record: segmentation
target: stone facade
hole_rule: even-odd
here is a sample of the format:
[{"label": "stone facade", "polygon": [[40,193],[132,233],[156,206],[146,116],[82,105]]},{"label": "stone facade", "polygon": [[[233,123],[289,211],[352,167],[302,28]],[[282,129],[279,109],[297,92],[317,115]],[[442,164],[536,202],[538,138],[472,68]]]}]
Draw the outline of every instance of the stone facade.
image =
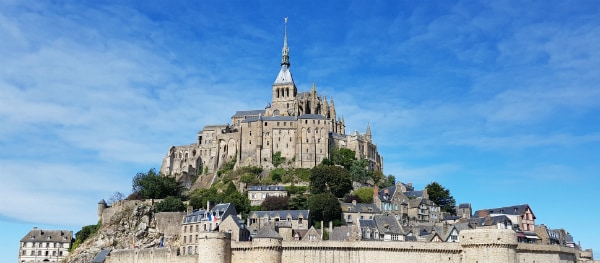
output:
[{"label": "stone facade", "polygon": [[314,82],[310,92],[299,92],[291,75],[286,31],[282,56],[281,69],[271,88],[271,101],[265,109],[238,111],[232,116],[230,124],[208,125],[198,132],[196,142],[188,145],[171,147],[163,160],[160,172],[165,175],[174,176],[184,182],[190,182],[192,177],[202,174],[216,172],[224,163],[235,160],[237,166],[258,166],[268,168],[273,168],[273,155],[278,152],[286,159],[282,166],[300,168],[312,168],[328,157],[331,151],[338,148],[347,148],[356,152],[356,158],[369,160],[369,170],[382,171],[383,161],[372,138],[371,130],[368,124],[365,134],[355,132],[346,135],[344,118],[337,115],[335,108],[334,101],[318,94]]},{"label": "stone facade", "polygon": [[270,196],[275,197],[284,197],[288,196],[288,193],[283,186],[271,185],[268,186],[260,185],[258,186],[250,186],[248,189],[248,197],[251,206],[260,206],[265,199]]},{"label": "stone facade", "polygon": [[66,258],[69,254],[69,250],[73,236],[73,232],[68,230],[45,230],[35,227],[30,231],[20,240],[20,244],[18,262],[22,263],[33,262],[59,262]]},{"label": "stone facade", "polygon": [[202,234],[199,255],[191,256],[178,256],[174,250],[168,249],[122,250],[113,251],[106,259],[106,263],[124,262],[135,263],[155,263],[164,262],[187,263],[209,260],[212,262],[229,263],[258,262],[270,263],[339,262],[388,262],[393,259],[401,260],[405,262],[499,263],[535,262],[598,263],[591,259],[592,251],[579,251],[573,248],[557,246],[528,244],[518,243],[515,232],[511,230],[483,229],[461,231],[460,241],[451,243],[439,242],[392,242],[370,241],[353,242],[343,241],[283,241],[280,237],[266,238],[258,238],[250,242],[232,242],[228,233],[215,232]]}]

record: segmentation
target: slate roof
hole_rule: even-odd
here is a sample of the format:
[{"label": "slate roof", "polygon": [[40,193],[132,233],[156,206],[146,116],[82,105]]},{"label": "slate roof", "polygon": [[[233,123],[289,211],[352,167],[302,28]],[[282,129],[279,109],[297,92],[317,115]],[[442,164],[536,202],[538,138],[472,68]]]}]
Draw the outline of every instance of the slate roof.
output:
[{"label": "slate roof", "polygon": [[377,226],[375,222],[375,220],[371,219],[359,219],[359,224],[361,228],[376,228]]},{"label": "slate roof", "polygon": [[329,240],[345,241],[350,239],[351,231],[351,227],[345,226],[338,226],[340,227],[335,227],[329,237]]},{"label": "slate roof", "polygon": [[521,204],[523,205],[519,205],[503,207],[487,209],[478,210],[473,214],[477,217],[481,217],[485,216],[489,214],[499,214],[518,215],[523,215],[529,206],[528,204]]},{"label": "slate roof", "polygon": [[408,191],[403,193],[405,194],[405,195],[410,198],[412,197],[416,198],[419,197],[423,197],[423,191]]},{"label": "slate roof", "polygon": [[265,110],[248,110],[246,111],[236,111],[236,113],[231,117],[246,117],[253,116],[264,115],[265,114]]},{"label": "slate roof", "polygon": [[271,226],[267,225],[266,225],[262,227],[254,237],[255,238],[268,238],[283,239]]},{"label": "slate roof", "polygon": [[230,215],[237,215],[235,208],[231,203],[227,203],[223,204],[218,204],[213,207],[210,211],[203,209],[195,211],[192,213],[185,216],[183,222],[184,224],[195,223],[208,220],[208,214],[210,213],[220,219],[224,219]]},{"label": "slate roof", "polygon": [[469,203],[461,203],[463,204],[459,204],[459,208],[462,209],[464,209],[471,208],[471,204]]},{"label": "slate roof", "polygon": [[110,249],[106,249],[102,250],[98,253],[97,254],[92,261],[92,263],[101,263],[105,262],[106,257],[108,256],[111,251]]},{"label": "slate roof", "polygon": [[260,120],[267,121],[295,121],[298,119],[294,116],[263,116],[259,117],[248,117],[243,120],[242,119],[242,123],[246,123],[253,122]]},{"label": "slate roof", "polygon": [[279,186],[275,185],[274,187],[273,185],[267,186],[263,185],[259,185],[257,186],[250,186],[248,189],[248,191],[286,191],[286,190],[283,186]]},{"label": "slate roof", "polygon": [[73,236],[73,232],[69,230],[47,230],[34,228],[19,241],[24,242],[52,242],[67,243],[71,243],[72,238]]},{"label": "slate roof", "polygon": [[[376,204],[371,203],[367,204],[363,203],[355,203],[357,204],[349,203],[341,203],[340,205],[342,209],[342,212],[353,213],[361,212],[362,213],[369,213],[376,214],[381,213],[380,209],[378,208]],[[348,207],[350,207],[350,210],[348,210]]]},{"label": "slate roof", "polygon": [[511,222],[511,226],[512,224],[512,220],[505,215],[496,215],[498,216],[493,216],[479,217],[467,219],[470,224],[475,224],[478,226],[492,226],[498,224],[498,223]]},{"label": "slate roof", "polygon": [[[382,202],[391,202],[392,199],[396,190],[396,186],[395,185],[393,186],[387,187],[380,190],[378,194],[379,198]],[[386,195],[385,192],[386,188],[388,190],[389,194],[390,195]]]},{"label": "slate roof", "polygon": [[274,84],[282,84],[293,83],[293,78],[288,66],[286,65],[282,65],[281,69],[277,76],[275,81]]},{"label": "slate roof", "polygon": [[380,233],[399,234],[404,234],[402,230],[398,221],[393,216],[389,216],[377,215],[378,216],[374,216],[373,221],[374,220],[378,230]]},{"label": "slate roof", "polygon": [[297,220],[301,214],[304,219],[307,219],[309,216],[310,210],[279,210],[275,211],[251,211],[249,215],[248,216],[250,217],[265,218],[265,216],[269,218],[274,218],[276,217],[285,218],[289,215],[291,216],[293,220]]},{"label": "slate roof", "polygon": [[326,120],[326,117],[322,116],[324,115],[316,114],[303,114],[298,117],[298,119],[315,119]]}]

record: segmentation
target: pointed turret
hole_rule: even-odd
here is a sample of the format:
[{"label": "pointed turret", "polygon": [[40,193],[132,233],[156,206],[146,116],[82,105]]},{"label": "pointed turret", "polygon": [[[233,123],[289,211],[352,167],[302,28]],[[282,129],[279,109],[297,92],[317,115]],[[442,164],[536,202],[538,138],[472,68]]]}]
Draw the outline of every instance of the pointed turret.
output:
[{"label": "pointed turret", "polygon": [[282,66],[285,65],[289,68],[290,67],[289,56],[289,49],[287,43],[287,16],[284,21],[285,21],[284,26],[284,44],[282,50],[282,60],[281,64]]},{"label": "pointed turret", "polygon": [[365,135],[368,142],[371,142],[372,137],[371,133],[370,124],[369,122],[366,129],[366,133]]}]

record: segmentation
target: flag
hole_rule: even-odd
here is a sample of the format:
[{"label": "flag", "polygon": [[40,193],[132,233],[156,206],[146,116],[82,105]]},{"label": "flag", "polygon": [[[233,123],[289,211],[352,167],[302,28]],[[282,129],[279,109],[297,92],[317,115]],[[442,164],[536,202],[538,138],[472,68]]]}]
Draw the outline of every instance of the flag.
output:
[{"label": "flag", "polygon": [[208,220],[209,221],[213,221],[213,218],[211,213],[209,213],[207,214]]},{"label": "flag", "polygon": [[213,216],[213,220],[211,221],[216,222],[218,221],[218,220],[217,216],[215,216],[217,215]]}]

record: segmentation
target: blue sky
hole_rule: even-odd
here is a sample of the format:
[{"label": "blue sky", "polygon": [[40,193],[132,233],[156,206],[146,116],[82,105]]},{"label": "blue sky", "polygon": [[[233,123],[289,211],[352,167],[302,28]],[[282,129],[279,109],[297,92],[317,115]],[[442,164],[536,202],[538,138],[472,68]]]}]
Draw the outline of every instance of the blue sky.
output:
[{"label": "blue sky", "polygon": [[270,100],[270,88],[279,70],[283,33],[283,17],[289,17],[288,26],[291,68],[298,90],[309,91],[313,81],[320,93],[334,99],[337,113],[345,118],[348,132],[363,132],[369,123],[384,160],[384,172],[420,188],[435,180],[450,189],[458,203],[472,202],[474,210],[529,203],[539,223],[569,231],[582,246],[600,252],[599,230],[594,224],[600,213],[594,194],[600,184],[600,61],[597,45],[600,41],[600,4],[596,1],[206,1],[195,3],[163,1],[86,1],[85,5],[76,1],[0,1],[0,191],[5,198],[0,199],[0,261],[16,260],[19,241],[33,226],[79,230],[81,226],[96,223],[96,204],[101,198],[108,198],[116,191],[130,193],[132,176],[153,167],[158,168],[169,147],[195,142],[195,133],[205,125],[227,123],[236,110],[262,109]]}]

